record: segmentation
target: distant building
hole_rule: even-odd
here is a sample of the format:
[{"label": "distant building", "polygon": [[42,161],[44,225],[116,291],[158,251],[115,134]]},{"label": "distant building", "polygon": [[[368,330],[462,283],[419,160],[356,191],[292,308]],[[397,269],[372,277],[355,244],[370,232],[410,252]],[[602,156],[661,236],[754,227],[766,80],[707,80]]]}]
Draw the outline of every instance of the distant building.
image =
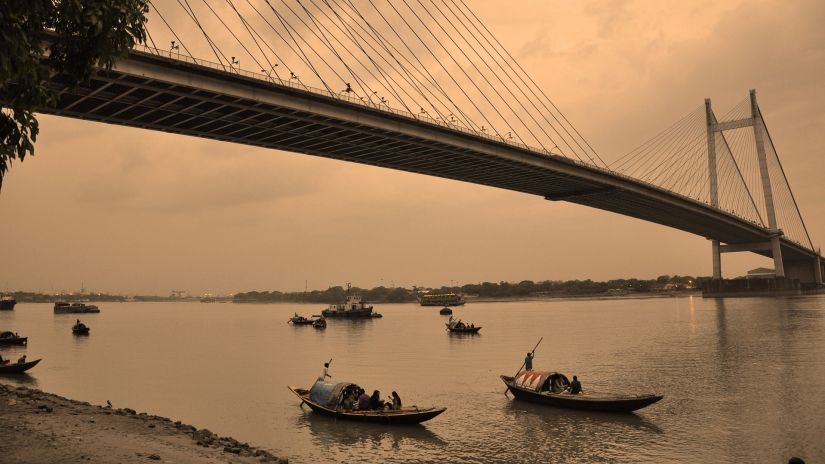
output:
[{"label": "distant building", "polygon": [[775,270],[770,268],[764,268],[760,267],[755,269],[749,270],[747,273],[746,279],[757,279],[774,278],[776,275]]}]

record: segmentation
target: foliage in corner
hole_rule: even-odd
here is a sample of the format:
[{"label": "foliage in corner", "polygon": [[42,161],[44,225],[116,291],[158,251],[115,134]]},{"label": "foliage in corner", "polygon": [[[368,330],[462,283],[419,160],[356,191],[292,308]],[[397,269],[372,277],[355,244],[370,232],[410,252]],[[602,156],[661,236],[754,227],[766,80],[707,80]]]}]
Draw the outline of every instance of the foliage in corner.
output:
[{"label": "foliage in corner", "polygon": [[150,0],[0,0],[0,109],[0,187],[13,159],[23,160],[27,154],[34,155],[34,146],[38,133],[38,122],[34,114],[36,110],[57,104],[57,95],[49,84],[53,77],[58,76],[71,87],[87,81],[97,68],[110,69],[118,58],[125,56],[135,43],[146,41],[145,24]]}]

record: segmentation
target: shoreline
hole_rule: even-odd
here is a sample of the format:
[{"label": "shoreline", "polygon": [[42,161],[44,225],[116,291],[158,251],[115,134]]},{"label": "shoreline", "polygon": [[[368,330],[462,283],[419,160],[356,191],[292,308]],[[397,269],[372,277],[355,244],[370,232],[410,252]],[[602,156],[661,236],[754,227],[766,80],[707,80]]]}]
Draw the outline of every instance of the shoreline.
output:
[{"label": "shoreline", "polygon": [[137,412],[129,408],[110,408],[70,399],[37,389],[0,383],[0,455],[4,464],[62,462],[137,463],[155,462],[194,463],[285,463],[289,461],[265,449],[252,446],[230,437],[220,437],[207,429],[202,429],[164,417]]}]

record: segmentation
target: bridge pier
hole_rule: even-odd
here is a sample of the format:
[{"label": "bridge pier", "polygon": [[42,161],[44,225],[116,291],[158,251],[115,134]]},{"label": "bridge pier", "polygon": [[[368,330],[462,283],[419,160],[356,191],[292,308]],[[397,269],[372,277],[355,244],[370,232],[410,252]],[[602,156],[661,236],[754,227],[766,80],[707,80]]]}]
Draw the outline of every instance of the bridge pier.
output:
[{"label": "bridge pier", "polygon": [[815,257],[814,274],[814,281],[816,285],[821,286],[823,283],[823,263],[819,256]]},{"label": "bridge pier", "polygon": [[711,240],[712,247],[713,279],[722,279],[721,268],[721,259],[720,242],[717,240]]}]

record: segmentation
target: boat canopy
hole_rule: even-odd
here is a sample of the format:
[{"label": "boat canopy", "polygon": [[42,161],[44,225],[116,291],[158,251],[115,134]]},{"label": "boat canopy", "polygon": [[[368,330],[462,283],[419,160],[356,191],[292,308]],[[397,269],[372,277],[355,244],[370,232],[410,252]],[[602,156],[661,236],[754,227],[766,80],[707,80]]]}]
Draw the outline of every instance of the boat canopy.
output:
[{"label": "boat canopy", "polygon": [[559,373],[547,371],[530,371],[522,371],[514,380],[515,385],[527,389],[538,392],[551,390],[556,393],[563,391],[569,384],[567,377]]},{"label": "boat canopy", "polygon": [[3,331],[5,332],[0,333],[0,338],[12,338],[16,336],[13,332],[7,331]]},{"label": "boat canopy", "polygon": [[333,383],[321,381],[319,380],[314,383],[310,390],[310,399],[315,403],[320,404],[333,409],[337,407],[343,393],[346,388],[355,384],[344,382]]}]

